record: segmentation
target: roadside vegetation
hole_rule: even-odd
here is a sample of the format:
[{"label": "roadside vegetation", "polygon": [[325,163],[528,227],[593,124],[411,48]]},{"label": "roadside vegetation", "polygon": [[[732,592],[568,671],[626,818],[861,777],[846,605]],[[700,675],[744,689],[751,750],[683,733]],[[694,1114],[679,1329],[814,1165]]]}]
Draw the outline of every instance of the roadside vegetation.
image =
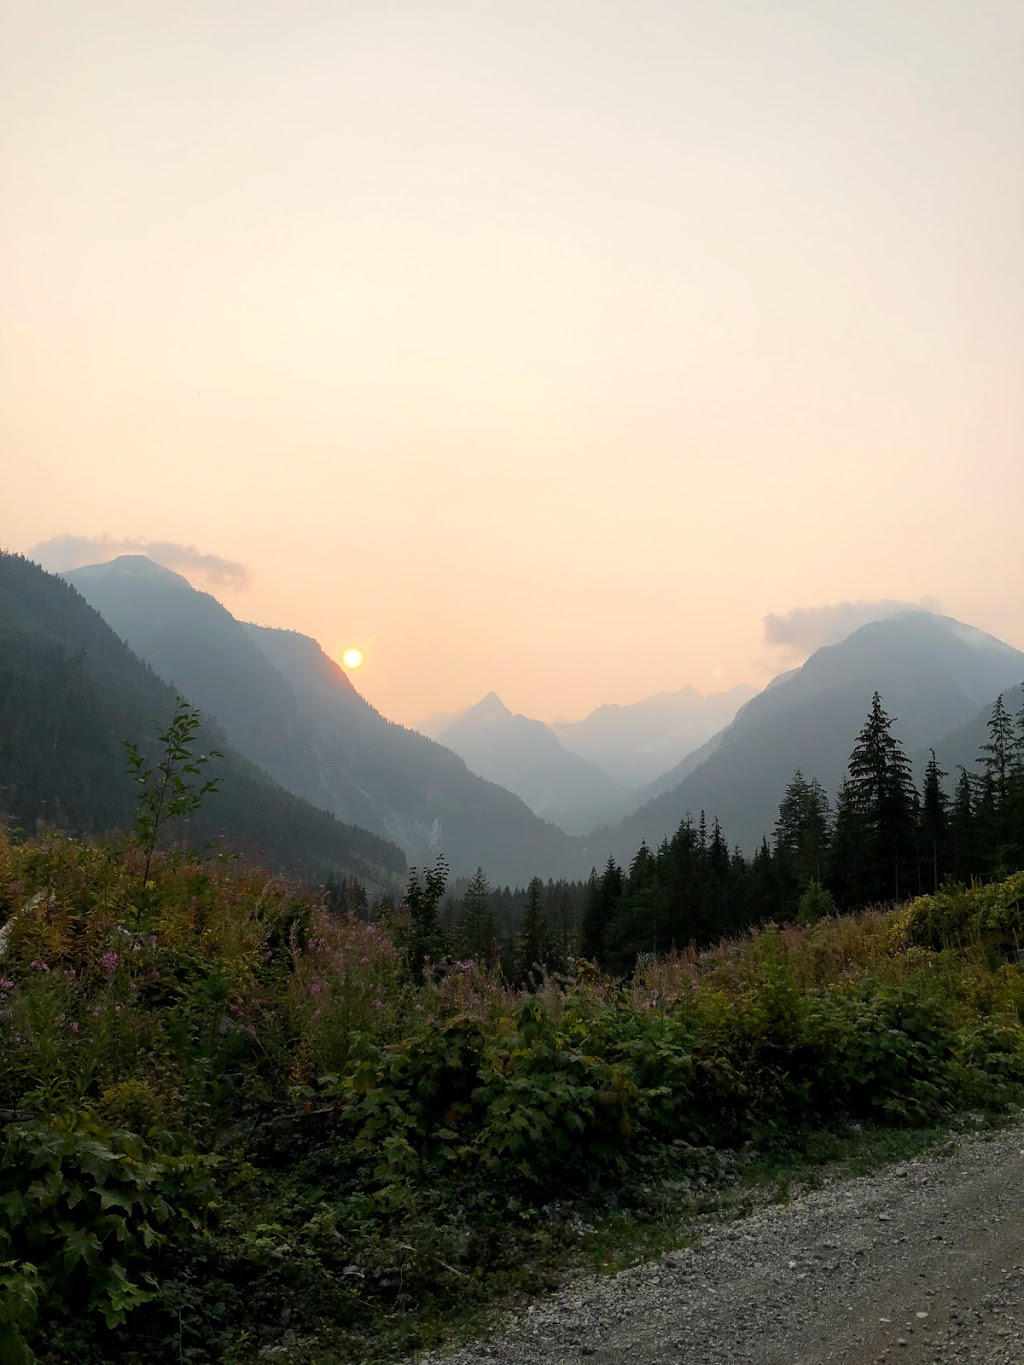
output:
[{"label": "roadside vegetation", "polygon": [[644,1203],[644,1192],[716,1170],[715,1152],[801,1150],[856,1124],[892,1130],[930,1126],[966,1109],[997,1110],[1014,1102],[1024,1077],[1024,873],[975,889],[950,888],[891,910],[824,918],[804,928],[768,926],[711,949],[640,960],[630,979],[611,980],[582,960],[564,975],[512,989],[497,970],[470,960],[435,964],[420,949],[432,926],[421,896],[377,923],[329,910],[324,895],[223,857],[151,850],[145,842],[86,843],[55,834],[0,842],[0,1210],[0,1356],[5,1360],[246,1359],[267,1343],[317,1341],[317,1359],[361,1358],[434,1340],[449,1307],[484,1302],[506,1288],[542,1285],[566,1248],[581,1245],[589,1209]]}]

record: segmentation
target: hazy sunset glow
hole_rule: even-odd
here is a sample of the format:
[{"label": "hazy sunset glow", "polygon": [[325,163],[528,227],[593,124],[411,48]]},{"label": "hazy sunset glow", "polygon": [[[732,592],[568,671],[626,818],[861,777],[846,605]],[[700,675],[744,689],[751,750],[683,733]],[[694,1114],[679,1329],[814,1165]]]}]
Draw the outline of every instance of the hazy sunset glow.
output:
[{"label": "hazy sunset glow", "polygon": [[349,648],[344,651],[342,655],[342,662],[347,669],[352,670],[360,668],[365,660],[363,654],[358,648]]},{"label": "hazy sunset glow", "polygon": [[511,708],[549,719],[691,683],[705,691],[766,680],[828,635],[831,604],[886,599],[929,603],[1024,647],[1024,81],[1024,8],[1014,0],[619,0],[188,0],[154,5],[127,0],[0,0],[0,297],[0,545],[80,562],[148,551],[252,621],[361,644],[368,657],[357,684],[387,716],[406,723],[496,690]]}]

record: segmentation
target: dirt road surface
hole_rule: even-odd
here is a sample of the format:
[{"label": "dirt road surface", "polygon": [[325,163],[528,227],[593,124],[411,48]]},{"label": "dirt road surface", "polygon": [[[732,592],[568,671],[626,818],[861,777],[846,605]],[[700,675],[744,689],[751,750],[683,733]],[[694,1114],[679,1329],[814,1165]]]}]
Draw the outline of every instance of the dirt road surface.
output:
[{"label": "dirt road surface", "polygon": [[992,1133],[982,1134],[867,1177],[845,1180],[713,1229],[698,1247],[677,1251],[609,1277],[580,1277],[526,1309],[496,1337],[456,1351],[421,1355],[421,1365],[476,1365],[483,1360],[529,1365],[584,1361],[592,1365],[869,1365],[1024,1365],[1024,1121]]}]

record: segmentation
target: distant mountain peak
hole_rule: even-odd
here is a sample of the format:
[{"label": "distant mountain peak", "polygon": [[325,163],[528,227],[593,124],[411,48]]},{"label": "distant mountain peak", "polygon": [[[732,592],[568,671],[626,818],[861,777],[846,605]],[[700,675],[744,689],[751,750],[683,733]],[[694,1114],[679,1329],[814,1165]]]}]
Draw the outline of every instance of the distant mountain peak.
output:
[{"label": "distant mountain peak", "polygon": [[184,576],[160,564],[143,554],[122,554],[108,561],[103,561],[66,571],[61,576],[72,579],[77,575],[96,578],[101,575],[109,577],[116,575],[120,577],[180,584],[190,588],[192,586]]},{"label": "distant mountain peak", "polygon": [[490,691],[478,702],[466,711],[461,719],[486,720],[493,720],[511,718],[513,713],[507,708],[496,692]]}]

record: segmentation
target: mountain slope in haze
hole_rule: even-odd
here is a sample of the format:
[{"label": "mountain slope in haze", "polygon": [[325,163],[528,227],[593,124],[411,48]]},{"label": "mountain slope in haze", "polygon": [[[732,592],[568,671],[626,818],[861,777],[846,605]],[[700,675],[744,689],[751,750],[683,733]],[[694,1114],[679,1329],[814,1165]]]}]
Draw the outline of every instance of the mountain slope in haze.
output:
[{"label": "mountain slope in haze", "polygon": [[439,740],[444,731],[459,720],[470,708],[466,706],[449,711],[437,711],[410,727],[427,738]]},{"label": "mountain slope in haze", "polygon": [[[945,784],[948,790],[957,780],[959,768],[963,767],[970,773],[980,772],[979,755],[982,746],[990,741],[988,725],[996,699],[995,695],[966,722],[930,745],[935,751],[938,764],[949,776]],[[1024,706],[1024,683],[1001,690],[1005,708],[1015,718]],[[928,749],[922,748],[914,756],[915,772],[920,776],[929,757]]]},{"label": "mountain slope in haze", "polygon": [[641,788],[668,771],[731,722],[741,706],[753,696],[757,689],[744,684],[706,697],[690,685],[673,692],[662,692],[632,704],[600,706],[579,722],[556,722],[550,727],[566,748],[601,769],[616,782],[628,788]]},{"label": "mountain slope in haze", "polygon": [[290,631],[251,626],[246,627],[294,690],[317,752],[322,780],[341,802],[353,787],[414,862],[425,862],[442,850],[456,875],[469,875],[482,865],[493,882],[525,882],[532,875],[561,876],[576,868],[577,846],[562,830],[536,816],[517,796],[469,771],[464,761],[445,747],[382,717],[353,687],[340,668],[327,657],[314,639]]},{"label": "mountain slope in haze", "polygon": [[358,693],[344,672],[309,638],[293,632],[242,624],[213,598],[192,588],[184,578],[131,555],[65,574],[120,634],[165,679],[173,679],[199,706],[215,715],[234,745],[264,765],[274,778],[339,816],[397,841],[414,863],[432,862],[438,851],[445,854],[454,872],[470,874],[481,864],[492,881],[524,881],[532,875],[559,876],[576,866],[576,848],[564,832],[541,820],[515,796],[471,773],[461,759],[444,747],[386,720]]},{"label": "mountain slope in haze", "polygon": [[620,817],[633,806],[628,790],[611,781],[602,770],[566,749],[549,726],[540,721],[510,712],[493,691],[438,734],[438,741],[461,757],[473,772],[514,792],[536,813],[571,833],[581,833],[598,823]]},{"label": "mountain slope in haze", "polygon": [[[129,827],[137,793],[126,772],[122,741],[129,738],[153,756],[154,719],[165,724],[173,713],[176,693],[133,653],[72,586],[21,557],[0,553],[0,805],[26,830],[42,818],[77,831],[95,833]],[[394,844],[366,830],[348,827],[284,789],[235,749],[205,716],[201,744],[222,749],[223,755],[208,772],[221,778],[221,791],[208,796],[190,823],[191,836],[199,843],[224,834],[233,845],[267,857],[275,867],[315,876],[353,872],[374,885],[393,886],[405,872],[405,858]]]},{"label": "mountain slope in haze", "polygon": [[[164,679],[191,698],[207,713],[222,720],[230,715],[229,737],[232,744],[296,794],[324,805],[325,791],[316,778],[316,762],[293,693],[242,625],[212,595],[194,590],[185,578],[141,555],[123,555],[110,562],[76,569],[62,575],[92,604],[128,645]],[[362,823],[356,816],[346,813],[343,818]]]},{"label": "mountain slope in haze", "polygon": [[723,733],[713,753],[676,786],[652,800],[614,828],[595,831],[584,839],[592,863],[612,853],[620,860],[631,858],[644,837],[653,846],[672,833],[687,813],[719,817],[728,840],[749,853],[772,828],[786,784],[798,766],[807,777],[817,777],[833,797],[840,786],[851,751],[877,688],[888,713],[897,719],[893,730],[910,754],[966,722],[1002,690],[1024,675],[1024,653],[952,619],[917,610],[864,626],[840,643],[819,650],[799,669],[752,699]]}]

